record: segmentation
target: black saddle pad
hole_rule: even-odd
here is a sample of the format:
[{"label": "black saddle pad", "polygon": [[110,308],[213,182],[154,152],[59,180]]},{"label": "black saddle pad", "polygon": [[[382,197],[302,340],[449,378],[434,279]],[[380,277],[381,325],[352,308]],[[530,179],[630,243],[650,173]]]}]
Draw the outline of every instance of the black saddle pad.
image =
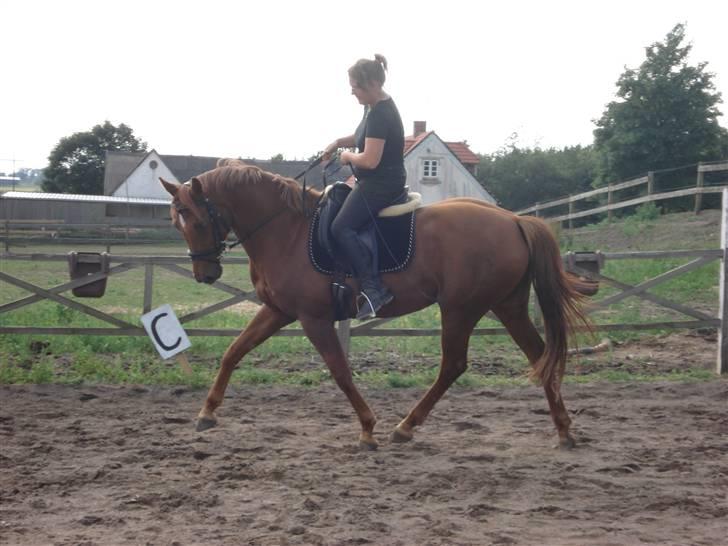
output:
[{"label": "black saddle pad", "polygon": [[[379,268],[380,273],[393,272],[404,270],[408,265],[414,253],[415,234],[415,211],[400,216],[383,218],[377,218],[376,222],[377,226],[376,235],[377,239]],[[319,220],[320,220],[319,210],[317,210],[312,221],[309,233],[309,255],[313,266],[318,272],[329,275],[334,273],[334,262],[332,258],[320,243],[317,236]],[[346,271],[348,276],[353,275],[350,269]]]}]

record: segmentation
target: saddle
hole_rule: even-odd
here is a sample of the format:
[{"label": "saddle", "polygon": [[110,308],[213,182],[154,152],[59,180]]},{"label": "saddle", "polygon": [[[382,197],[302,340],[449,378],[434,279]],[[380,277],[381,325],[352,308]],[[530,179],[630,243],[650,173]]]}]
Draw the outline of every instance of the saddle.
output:
[{"label": "saddle", "polygon": [[[416,193],[408,193],[406,186],[404,192],[393,204],[381,210],[376,220],[357,233],[359,238],[371,253],[373,270],[379,273],[402,271],[407,267],[414,252],[414,234],[415,210],[421,206],[421,196]],[[336,247],[331,231],[331,225],[352,188],[343,182],[337,182],[326,187],[319,206],[314,214],[309,233],[309,256],[313,266],[320,273],[332,276],[332,293],[334,302],[335,320],[343,320],[351,317],[349,311],[352,292],[345,282],[346,278],[353,275],[353,270]]]}]

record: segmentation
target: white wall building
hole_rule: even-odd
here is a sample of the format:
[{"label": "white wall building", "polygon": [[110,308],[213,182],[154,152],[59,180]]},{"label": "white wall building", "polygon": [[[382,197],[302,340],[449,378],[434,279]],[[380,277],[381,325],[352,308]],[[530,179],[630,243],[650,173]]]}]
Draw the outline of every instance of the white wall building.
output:
[{"label": "white wall building", "polygon": [[426,131],[426,122],[416,121],[414,125],[414,134],[405,138],[405,167],[407,171],[407,183],[412,191],[422,194],[424,204],[430,204],[452,197],[467,197],[479,199],[495,204],[496,200],[485,190],[475,177],[479,158],[470,150],[465,142],[445,142],[433,131]]}]

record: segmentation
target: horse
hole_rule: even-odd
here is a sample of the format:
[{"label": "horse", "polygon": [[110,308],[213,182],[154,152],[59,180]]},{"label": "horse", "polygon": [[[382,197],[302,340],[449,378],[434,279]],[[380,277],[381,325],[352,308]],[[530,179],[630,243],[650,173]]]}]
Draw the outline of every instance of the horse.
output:
[{"label": "horse", "polygon": [[[572,448],[576,443],[569,429],[571,423],[560,392],[570,336],[581,323],[589,325],[582,305],[579,279],[565,272],[556,240],[547,224],[538,218],[518,215],[483,201],[466,198],[453,198],[417,209],[415,227],[416,247],[405,271],[383,274],[383,281],[396,297],[378,312],[378,317],[395,317],[415,312],[436,303],[441,311],[441,363],[436,381],[391,433],[391,442],[412,441],[415,427],[422,425],[439,399],[466,369],[469,338],[478,321],[491,310],[532,364],[531,378],[543,386],[561,448]],[[360,445],[366,449],[377,449],[378,443],[374,436],[376,416],[354,384],[348,361],[335,330],[329,277],[314,270],[307,250],[311,212],[319,201],[320,192],[310,188],[305,192],[296,181],[235,160],[219,160],[217,167],[180,184],[159,180],[172,197],[170,213],[174,225],[187,242],[195,281],[212,284],[223,274],[221,260],[227,235],[233,231],[249,257],[250,277],[262,306],[224,353],[217,374],[197,418],[198,432],[218,425],[216,410],[222,403],[231,374],[243,357],[285,326],[298,320],[306,336],[320,354],[333,378],[353,407],[361,426]],[[535,290],[544,320],[545,341],[529,317],[528,306],[531,284]],[[346,280],[356,294],[356,279]]]}]

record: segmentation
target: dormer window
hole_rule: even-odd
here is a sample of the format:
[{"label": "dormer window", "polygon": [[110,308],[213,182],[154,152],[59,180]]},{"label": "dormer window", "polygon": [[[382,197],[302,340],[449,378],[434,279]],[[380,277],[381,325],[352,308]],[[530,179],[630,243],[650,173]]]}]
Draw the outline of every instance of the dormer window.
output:
[{"label": "dormer window", "polygon": [[423,178],[437,178],[439,175],[439,170],[440,164],[439,160],[435,159],[423,159]]}]

